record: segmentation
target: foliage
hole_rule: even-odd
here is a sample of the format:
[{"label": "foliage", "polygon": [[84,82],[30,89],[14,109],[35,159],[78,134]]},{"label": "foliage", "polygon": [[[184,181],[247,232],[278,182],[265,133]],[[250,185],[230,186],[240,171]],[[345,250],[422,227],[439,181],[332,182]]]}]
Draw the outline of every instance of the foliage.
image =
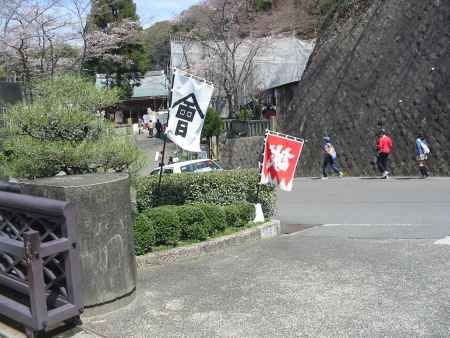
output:
[{"label": "foliage", "polygon": [[146,52],[148,60],[149,68],[153,70],[163,70],[170,62],[170,33],[173,28],[174,23],[167,21],[162,21],[156,23],[150,27],[143,31],[143,39]]},{"label": "foliage", "polygon": [[176,209],[170,206],[166,206],[157,208],[148,209],[143,212],[148,219],[152,220],[153,227],[155,231],[155,244],[171,244],[175,245],[180,239],[181,231],[180,224],[180,220],[176,211]]},{"label": "foliage", "polygon": [[223,231],[226,227],[226,221],[225,217],[226,217],[224,209],[218,205],[206,203],[198,203],[194,205],[197,205],[203,211],[206,217],[206,222],[208,226],[209,235],[214,233]]},{"label": "foliage", "polygon": [[141,255],[152,251],[155,246],[168,245],[177,245],[178,240],[193,241],[204,241],[211,235],[222,233],[227,229],[241,227],[248,225],[252,220],[254,216],[254,205],[246,202],[223,206],[205,203],[177,206],[167,206],[145,209],[138,216],[134,225],[135,249],[137,255]]},{"label": "foliage", "polygon": [[257,11],[266,11],[272,8],[272,0],[256,0],[255,3],[255,7]]},{"label": "foliage", "polygon": [[141,40],[141,35],[142,29],[138,22],[138,17],[136,13],[136,6],[132,0],[97,0],[92,3],[91,10],[88,20],[89,33],[87,37],[88,43],[88,52],[83,67],[89,74],[105,74],[106,86],[110,88],[116,87],[120,88],[121,98],[129,98],[132,94],[133,87],[139,83],[139,78],[146,69],[147,65],[144,46]]},{"label": "foliage", "polygon": [[240,217],[240,212],[238,206],[235,204],[231,205],[228,205],[224,207],[224,209],[226,217],[226,224],[229,226],[235,227],[239,227],[242,225]]},{"label": "foliage", "polygon": [[208,108],[202,132],[202,135],[205,137],[211,138],[211,137],[220,135],[224,127],[223,122],[218,111],[211,107],[209,108]]},{"label": "foliage", "polygon": [[156,242],[156,235],[152,219],[148,217],[146,213],[142,213],[138,215],[138,216],[134,225],[135,250],[137,255],[142,255],[146,253],[151,251],[154,246]]},{"label": "foliage", "polygon": [[32,81],[44,78],[51,78],[57,74],[77,68],[77,60],[79,56],[79,49],[73,46],[74,38],[80,32],[75,32],[74,23],[64,15],[60,15],[61,1],[41,1],[5,0],[0,8],[0,23],[1,27],[0,40],[0,48],[2,55],[0,62],[4,64],[8,77],[17,77],[21,82],[26,96],[30,98],[33,94]]},{"label": "foliage", "polygon": [[255,210],[255,205],[251,203],[246,202],[242,202],[237,205],[239,212],[239,217],[241,221],[244,225],[254,220],[256,211]]},{"label": "foliage", "polygon": [[206,217],[204,213],[201,208],[195,205],[186,205],[175,208],[180,221],[181,231],[181,239],[186,240],[205,240],[208,235],[208,225],[206,222]]},{"label": "foliage", "polygon": [[136,6],[132,0],[121,0],[117,1],[105,0],[93,0],[89,20],[91,25],[93,25],[98,28],[105,29],[109,23],[119,20],[126,19],[138,20],[139,19],[136,13]]},{"label": "foliage", "polygon": [[252,111],[248,109],[244,108],[240,108],[240,111],[239,118],[241,121],[245,121],[249,119],[249,118],[252,114]]},{"label": "foliage", "polygon": [[[155,206],[157,199],[159,205],[180,205],[188,203],[211,203],[221,205],[227,205],[243,201],[256,203],[256,194],[257,190],[258,174],[257,170],[232,170],[228,171],[203,173],[185,173],[173,175],[164,175],[162,181],[160,197],[156,198],[158,180],[158,176],[151,176],[138,178],[137,183],[137,204],[139,211]],[[265,216],[269,217],[273,215],[275,204],[275,198],[274,189],[272,186],[264,185],[260,187],[259,201],[262,205]]]},{"label": "foliage", "polygon": [[7,167],[13,176],[32,178],[53,176],[62,171],[68,174],[79,174],[99,172],[133,170],[138,169],[142,156],[136,145],[126,138],[113,135],[110,125],[96,118],[94,111],[101,106],[111,104],[118,100],[117,91],[103,90],[96,89],[95,85],[77,76],[64,76],[51,80],[43,81],[37,85],[35,100],[31,103],[20,103],[10,108],[10,115],[13,128],[10,135],[3,145],[3,152],[7,159]]}]

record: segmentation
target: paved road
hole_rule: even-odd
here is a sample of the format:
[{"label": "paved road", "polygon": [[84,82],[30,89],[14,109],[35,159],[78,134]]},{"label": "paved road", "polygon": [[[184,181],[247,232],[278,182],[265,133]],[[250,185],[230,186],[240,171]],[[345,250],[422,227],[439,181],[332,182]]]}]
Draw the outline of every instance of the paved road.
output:
[{"label": "paved road", "polygon": [[[440,238],[450,234],[449,228],[450,220],[450,179],[446,178],[418,179],[392,178],[388,180],[351,178],[337,179],[326,180],[306,179],[297,179],[292,193],[278,192],[278,211],[276,217],[286,224],[351,224],[351,226],[316,230],[318,232],[324,231],[328,233],[333,230],[337,235],[348,236],[348,231],[353,232],[359,230],[360,236],[395,238]],[[354,226],[358,224],[366,226]]]},{"label": "paved road", "polygon": [[437,245],[436,241],[450,235],[450,179],[435,179],[427,180],[393,180],[387,181],[350,179],[319,181],[299,179],[292,194],[279,194],[280,217],[285,223],[300,224],[324,224],[304,231],[231,249],[224,252],[149,270],[140,275],[137,301],[127,307],[108,315],[88,320],[87,327],[108,337],[450,337],[450,245]]}]

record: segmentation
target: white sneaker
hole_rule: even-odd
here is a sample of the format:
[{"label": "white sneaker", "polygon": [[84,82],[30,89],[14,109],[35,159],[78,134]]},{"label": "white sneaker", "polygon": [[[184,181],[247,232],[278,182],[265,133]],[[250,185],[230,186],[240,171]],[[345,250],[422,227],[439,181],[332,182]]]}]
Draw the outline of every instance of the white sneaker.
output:
[{"label": "white sneaker", "polygon": [[328,179],[328,177],[322,176],[321,179],[324,180]]},{"label": "white sneaker", "polygon": [[386,171],[384,172],[382,177],[385,179],[388,179],[389,177],[389,173],[390,172]]},{"label": "white sneaker", "polygon": [[339,173],[338,177],[341,178],[344,176],[343,172],[339,172]]}]

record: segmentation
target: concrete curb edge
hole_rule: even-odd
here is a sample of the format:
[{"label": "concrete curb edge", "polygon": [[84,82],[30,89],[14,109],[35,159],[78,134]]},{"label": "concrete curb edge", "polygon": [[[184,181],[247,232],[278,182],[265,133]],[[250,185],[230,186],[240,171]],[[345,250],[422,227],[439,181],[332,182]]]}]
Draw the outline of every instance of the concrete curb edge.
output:
[{"label": "concrete curb edge", "polygon": [[209,240],[196,244],[176,248],[161,252],[149,253],[145,255],[136,257],[137,268],[140,272],[147,267],[163,265],[171,263],[187,257],[197,257],[209,253],[218,251],[236,245],[255,240],[272,238],[281,235],[281,230],[280,221],[276,220],[271,220],[263,224],[252,228],[251,228],[226,236]]}]

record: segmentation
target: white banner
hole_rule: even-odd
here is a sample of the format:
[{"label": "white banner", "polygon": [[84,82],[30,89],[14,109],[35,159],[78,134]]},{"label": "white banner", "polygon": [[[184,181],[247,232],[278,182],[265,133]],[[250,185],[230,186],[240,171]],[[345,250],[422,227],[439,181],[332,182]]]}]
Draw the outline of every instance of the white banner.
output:
[{"label": "white banner", "polygon": [[174,80],[172,88],[172,104],[169,111],[169,119],[166,134],[169,139],[185,150],[192,152],[201,152],[200,143],[201,133],[208,108],[214,88],[214,87],[206,82],[189,76],[180,70],[176,70],[174,76]]}]

